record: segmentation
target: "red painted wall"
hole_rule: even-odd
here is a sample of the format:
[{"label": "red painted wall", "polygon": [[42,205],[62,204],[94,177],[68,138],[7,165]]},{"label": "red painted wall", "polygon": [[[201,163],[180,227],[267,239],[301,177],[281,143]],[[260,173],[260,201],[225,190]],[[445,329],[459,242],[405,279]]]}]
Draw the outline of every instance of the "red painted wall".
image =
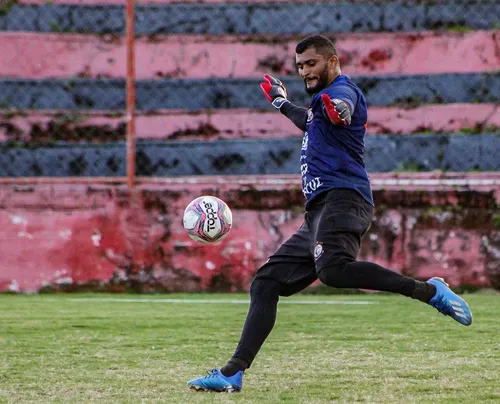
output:
[{"label": "red painted wall", "polygon": [[[445,32],[345,34],[335,36],[343,70],[350,75],[463,73],[495,71],[500,64],[500,35],[498,30],[461,33]],[[136,42],[136,72],[138,80],[162,77],[196,78],[221,77],[259,78],[264,74],[295,75],[294,58],[296,41],[256,38],[249,42],[242,42],[242,38],[234,37],[172,36],[139,37]],[[88,77],[126,77],[126,59],[125,38],[114,36],[99,36],[68,34],[45,34],[14,32],[0,33],[0,47],[2,54],[0,61],[0,76],[25,78]]]},{"label": "red painted wall", "polygon": [[[74,289],[88,287],[104,290],[246,290],[255,271],[279,245],[301,225],[303,199],[299,188],[300,179],[294,177],[230,178],[175,179],[144,182],[132,193],[122,186],[72,184],[0,185],[0,290],[35,292],[44,289]],[[447,174],[442,177],[431,173],[396,177],[392,174],[372,176],[377,204],[377,214],[372,228],[365,238],[361,257],[418,277],[443,276],[453,285],[500,286],[500,213],[496,205],[500,200],[500,173]],[[354,75],[385,74],[421,74],[494,71],[500,64],[500,37],[497,31],[477,31],[464,33],[381,33],[337,35],[344,72]],[[264,73],[273,73],[282,77],[293,74],[294,41],[273,42],[260,37],[261,42],[242,42],[240,38],[220,37],[214,38],[192,35],[137,39],[137,78],[142,79],[165,77],[249,77],[258,80]],[[0,77],[18,78],[125,77],[125,56],[124,37],[61,34],[0,33]],[[298,132],[287,120],[272,111],[225,110],[213,112],[156,111],[154,115],[138,115],[137,134],[139,138],[227,138],[285,136]],[[423,106],[415,109],[371,108],[368,133],[410,133],[426,130],[450,132],[466,128],[500,127],[499,105],[455,104]],[[86,126],[104,140],[108,132],[124,130],[124,118],[103,112],[87,114],[63,111],[17,115],[10,111],[0,116],[0,141],[10,140],[13,133],[28,140],[36,133],[46,133],[70,116],[71,123],[56,128],[70,140],[75,127]],[[190,200],[202,194],[215,194],[227,201],[233,210],[235,227],[224,241],[214,246],[198,245],[186,236],[180,222],[183,209]],[[124,0],[52,0],[60,4],[124,4]],[[46,0],[22,0],[23,3],[46,4]],[[168,3],[176,0],[144,0],[153,3]]]},{"label": "red painted wall", "polygon": [[[128,288],[139,290],[246,290],[255,271],[279,245],[299,227],[302,221],[302,198],[299,178],[289,176],[261,178],[189,178],[140,185],[132,194],[123,186],[50,184],[40,185],[1,185],[0,236],[0,290],[34,292],[44,289],[73,289],[89,287],[100,290],[124,290]],[[500,286],[500,213],[497,207],[500,197],[500,175],[495,173],[461,175],[416,174],[397,177],[393,175],[374,175],[372,179],[377,205],[377,213],[371,230],[365,238],[361,257],[418,277],[443,276],[453,285]],[[201,194],[214,194],[226,200],[233,210],[234,226],[229,236],[219,244],[208,246],[197,244],[187,237],[181,225],[181,216],[186,203]]]},{"label": "red painted wall", "polygon": [[[185,112],[176,110],[161,110],[145,113],[138,111],[136,119],[136,136],[141,139],[188,139],[192,140],[254,138],[280,138],[292,135],[303,136],[301,132],[289,121],[275,111],[261,111],[240,109],[228,110]],[[428,105],[410,109],[393,107],[370,107],[367,134],[409,134],[430,131],[437,133],[451,133],[468,128],[480,128],[493,131],[500,127],[500,106],[493,104],[456,104]],[[114,112],[83,112],[73,111],[37,112],[33,111],[28,114],[0,113],[0,141],[19,139],[29,140],[35,138],[39,140],[49,138],[55,135],[68,141],[76,140],[84,134],[95,140],[109,140],[112,134],[120,134],[124,138],[126,123],[124,114]]]}]

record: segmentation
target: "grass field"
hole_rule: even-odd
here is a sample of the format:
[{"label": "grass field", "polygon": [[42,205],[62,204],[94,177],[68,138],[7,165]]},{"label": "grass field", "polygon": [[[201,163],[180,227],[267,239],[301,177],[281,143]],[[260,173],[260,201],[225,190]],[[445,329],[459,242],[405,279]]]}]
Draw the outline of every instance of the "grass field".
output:
[{"label": "grass field", "polygon": [[[244,392],[237,394],[198,393],[186,389],[186,381],[224,363],[232,355],[249,304],[211,303],[171,303],[163,299],[209,299],[214,300],[247,299],[246,295],[78,295],[0,296],[0,402],[13,403],[73,402],[139,403],[144,402],[173,403],[325,403],[329,402],[356,403],[473,403],[500,402],[500,295],[467,294],[474,316],[473,326],[465,327],[439,314],[432,308],[399,296],[298,296],[282,299],[275,328],[244,380]],[[366,301],[372,304],[285,304],[297,300],[332,302]]]}]

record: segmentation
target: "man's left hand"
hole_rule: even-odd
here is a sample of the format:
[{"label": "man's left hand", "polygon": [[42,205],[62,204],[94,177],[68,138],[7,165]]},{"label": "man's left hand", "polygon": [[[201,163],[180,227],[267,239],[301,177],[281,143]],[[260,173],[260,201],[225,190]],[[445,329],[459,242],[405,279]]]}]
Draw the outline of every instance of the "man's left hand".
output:
[{"label": "man's left hand", "polygon": [[351,122],[351,112],[347,103],[339,99],[332,99],[326,94],[322,94],[321,97],[324,107],[325,112],[331,121],[332,122],[339,125],[349,125]]}]

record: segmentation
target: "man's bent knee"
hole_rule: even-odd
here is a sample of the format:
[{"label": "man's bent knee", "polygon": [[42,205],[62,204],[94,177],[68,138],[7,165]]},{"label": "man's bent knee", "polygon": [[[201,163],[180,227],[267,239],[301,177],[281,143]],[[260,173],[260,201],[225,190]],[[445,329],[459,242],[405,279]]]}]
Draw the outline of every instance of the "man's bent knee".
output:
[{"label": "man's bent knee", "polygon": [[271,279],[263,278],[257,278],[253,280],[250,288],[250,292],[251,298],[262,298],[262,297],[275,299],[277,300],[280,293],[281,287],[280,283]]},{"label": "man's bent knee", "polygon": [[321,268],[317,268],[318,273],[317,274],[320,281],[327,286],[340,288],[345,287],[346,281],[346,276],[348,276],[346,269],[347,265],[353,261],[346,259],[341,259],[333,261],[329,266],[322,266]]}]

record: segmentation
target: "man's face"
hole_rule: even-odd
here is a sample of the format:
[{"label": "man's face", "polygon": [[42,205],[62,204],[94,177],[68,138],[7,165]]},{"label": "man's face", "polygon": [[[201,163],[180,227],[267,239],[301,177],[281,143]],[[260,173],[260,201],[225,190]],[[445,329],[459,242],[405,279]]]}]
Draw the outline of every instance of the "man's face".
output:
[{"label": "man's face", "polygon": [[296,54],[296,65],[300,77],[304,80],[305,86],[305,91],[309,94],[316,94],[324,88],[329,85],[333,78],[336,60],[334,55],[329,61],[322,55],[316,52],[316,49],[312,47],[300,54]]}]

